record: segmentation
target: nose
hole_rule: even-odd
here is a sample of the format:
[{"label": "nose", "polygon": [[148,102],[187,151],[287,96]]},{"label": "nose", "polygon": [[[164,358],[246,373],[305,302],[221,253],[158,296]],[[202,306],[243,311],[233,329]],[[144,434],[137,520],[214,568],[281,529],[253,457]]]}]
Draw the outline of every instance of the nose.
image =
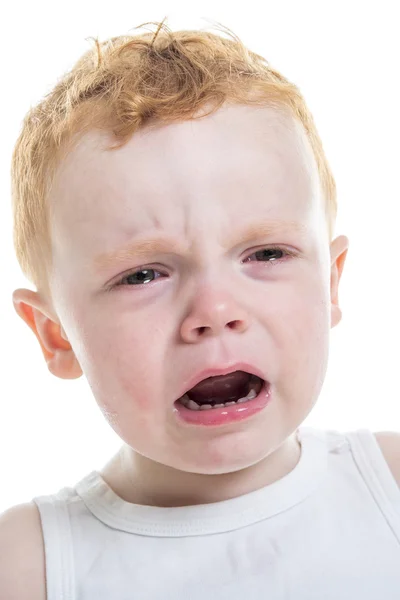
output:
[{"label": "nose", "polygon": [[221,291],[212,291],[208,288],[196,294],[190,310],[183,320],[180,331],[182,340],[188,343],[193,343],[205,337],[216,336],[220,335],[226,329],[234,330],[238,333],[244,332],[249,326],[250,322],[250,318],[247,311],[230,295]]}]

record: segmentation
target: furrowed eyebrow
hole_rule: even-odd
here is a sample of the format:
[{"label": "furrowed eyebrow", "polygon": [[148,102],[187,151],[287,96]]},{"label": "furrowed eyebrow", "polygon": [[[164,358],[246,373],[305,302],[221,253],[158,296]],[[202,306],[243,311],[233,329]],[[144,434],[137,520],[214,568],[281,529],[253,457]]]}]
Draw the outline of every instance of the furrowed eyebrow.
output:
[{"label": "furrowed eyebrow", "polygon": [[[133,258],[141,260],[145,260],[153,255],[166,253],[184,254],[187,250],[187,246],[180,241],[161,237],[149,238],[151,239],[135,240],[125,246],[110,253],[104,253],[95,258],[94,264],[97,269],[104,269],[113,265],[117,265]],[[275,234],[288,233],[304,233],[306,229],[305,225],[301,224],[296,221],[269,221],[250,225],[242,232],[229,236],[224,245],[226,249],[234,246],[239,243],[246,243],[259,238],[265,238]]]}]

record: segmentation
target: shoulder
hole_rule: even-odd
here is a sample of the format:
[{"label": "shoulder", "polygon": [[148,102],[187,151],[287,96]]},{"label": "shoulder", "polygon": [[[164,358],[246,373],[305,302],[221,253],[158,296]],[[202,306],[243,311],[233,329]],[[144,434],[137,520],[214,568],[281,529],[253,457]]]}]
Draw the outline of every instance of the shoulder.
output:
[{"label": "shoulder", "polygon": [[0,515],[0,600],[46,600],[44,544],[39,512],[37,506],[33,502],[14,506]]},{"label": "shoulder", "polygon": [[392,472],[393,476],[400,487],[400,433],[396,432],[388,432],[384,431],[382,432],[377,432],[374,434],[382,452],[382,453]]}]

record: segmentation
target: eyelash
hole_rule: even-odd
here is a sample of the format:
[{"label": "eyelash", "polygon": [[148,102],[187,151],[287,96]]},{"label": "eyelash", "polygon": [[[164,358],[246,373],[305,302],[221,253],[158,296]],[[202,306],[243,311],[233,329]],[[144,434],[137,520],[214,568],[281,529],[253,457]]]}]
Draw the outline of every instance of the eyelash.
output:
[{"label": "eyelash", "polygon": [[[144,267],[135,270],[128,273],[115,283],[110,285],[107,289],[107,292],[119,287],[142,287],[150,284],[140,284],[140,283],[132,285],[124,284],[125,280],[133,275],[140,273],[144,271],[152,271],[156,273],[160,273],[156,269]],[[280,247],[276,246],[277,247],[268,247],[258,250],[247,257],[244,262],[249,262],[248,259],[252,256],[261,252],[265,250],[270,251],[278,251],[283,253],[283,257],[279,259],[275,259],[274,261],[265,261],[265,265],[266,264],[270,264],[272,266],[276,266],[289,257],[295,257],[295,252],[284,249]],[[254,261],[257,262],[264,262],[264,261]],[[154,280],[151,282],[152,284]]]}]

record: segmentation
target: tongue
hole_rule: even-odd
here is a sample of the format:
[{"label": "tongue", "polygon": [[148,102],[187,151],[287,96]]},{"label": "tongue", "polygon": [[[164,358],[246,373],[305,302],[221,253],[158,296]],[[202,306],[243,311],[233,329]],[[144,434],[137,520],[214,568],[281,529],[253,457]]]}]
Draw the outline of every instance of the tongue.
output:
[{"label": "tongue", "polygon": [[197,384],[188,393],[189,398],[197,402],[203,402],[213,399],[218,399],[222,402],[227,402],[230,400],[236,400],[246,395],[248,391],[248,383],[250,378],[249,374],[242,371],[236,371],[227,375],[210,377]]}]

